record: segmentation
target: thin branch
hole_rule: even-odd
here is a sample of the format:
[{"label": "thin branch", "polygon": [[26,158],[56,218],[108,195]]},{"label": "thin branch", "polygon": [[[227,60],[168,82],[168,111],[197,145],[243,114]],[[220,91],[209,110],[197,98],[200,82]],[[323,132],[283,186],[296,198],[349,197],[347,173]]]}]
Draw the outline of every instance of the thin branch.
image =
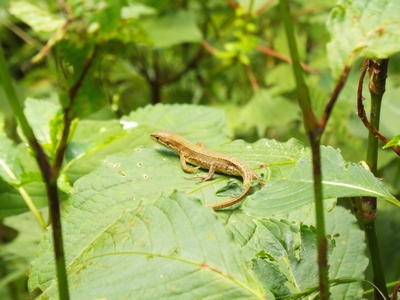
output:
[{"label": "thin branch", "polygon": [[393,290],[393,294],[392,295],[391,300],[398,300],[398,297],[397,296],[400,291],[400,282],[397,282]]},{"label": "thin branch", "polygon": [[71,17],[73,13],[71,8],[68,4],[66,0],[57,0],[58,3],[60,7],[61,11],[66,18],[69,18],[70,15]]},{"label": "thin branch", "polygon": [[56,178],[58,177],[66,149],[70,130],[72,120],[75,117],[71,115],[71,110],[74,105],[77,94],[82,85],[85,78],[92,64],[97,52],[97,48],[95,47],[91,55],[86,62],[78,79],[75,83],[69,90],[68,96],[70,100],[69,105],[64,111],[64,119],[63,130],[60,141],[59,146],[56,153],[54,163],[52,168],[52,172]]},{"label": "thin branch", "polygon": [[64,24],[57,29],[52,36],[48,41],[44,47],[33,57],[30,59],[29,63],[35,63],[39,61],[46,56],[59,40],[61,40],[64,36],[67,30],[68,25],[72,22],[72,19],[67,19]]},{"label": "thin branch", "polygon": [[253,71],[250,66],[251,65],[244,65],[245,67],[250,81],[254,92],[257,92],[259,89],[259,85],[256,79]]},{"label": "thin branch", "polygon": [[28,44],[34,47],[38,50],[41,50],[43,46],[42,44],[33,38],[19,27],[16,25],[12,23],[7,21],[3,21],[2,24]]},{"label": "thin branch", "polygon": [[71,105],[70,103],[71,108],[73,106],[73,102],[75,99],[78,92],[81,87],[89,69],[90,68],[97,53],[97,47],[95,46],[93,50],[92,54],[88,59],[83,67],[83,69],[80,76],[74,85],[70,88],[69,93],[69,98],[71,101]]},{"label": "thin branch", "polygon": [[[269,55],[290,63],[292,64],[292,62],[291,58],[272,49],[261,45],[257,45],[256,48],[257,49],[260,51]],[[301,62],[300,63],[300,64],[304,70],[305,70],[311,73],[318,74],[319,72],[319,70],[311,67]]]},{"label": "thin branch", "polygon": [[350,66],[345,66],[337,83],[332,93],[329,101],[326,106],[323,114],[319,123],[319,126],[320,134],[322,134],[326,126],[326,124],[329,118],[334,105],[336,102],[338,98],[339,94],[343,88],[346,81],[351,68]]},{"label": "thin branch", "polygon": [[203,39],[201,42],[202,46],[210,53],[215,56],[218,54],[218,50],[216,49],[210,44],[205,40]]},{"label": "thin branch", "polygon": [[261,13],[274,3],[277,0],[270,0],[267,2],[258,9],[257,10],[255,13],[257,15],[261,14]]},{"label": "thin branch", "polygon": [[237,9],[239,5],[232,0],[227,0],[228,4],[234,9]]}]

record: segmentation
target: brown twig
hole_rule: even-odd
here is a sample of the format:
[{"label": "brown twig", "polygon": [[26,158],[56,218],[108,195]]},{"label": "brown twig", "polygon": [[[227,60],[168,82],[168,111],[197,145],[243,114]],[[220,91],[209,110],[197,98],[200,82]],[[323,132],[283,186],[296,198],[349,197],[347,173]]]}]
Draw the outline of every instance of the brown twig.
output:
[{"label": "brown twig", "polygon": [[[363,90],[363,83],[366,72],[370,69],[371,60],[365,58],[364,63],[361,72],[358,85],[357,96],[357,107],[358,115],[361,120],[365,126],[375,137],[379,138],[382,142],[386,143],[390,140],[383,135],[373,126],[370,123],[367,118],[363,103],[362,88]],[[392,146],[391,148],[396,154],[400,155],[400,149],[396,146]]]},{"label": "brown twig", "polygon": [[8,21],[3,21],[2,24],[3,25],[28,44],[32,46],[38,50],[41,50],[43,46],[41,43],[32,37],[30,35],[15,24]]},{"label": "brown twig", "polygon": [[257,92],[259,89],[259,85],[255,77],[254,73],[251,68],[250,65],[245,65],[246,70],[250,81],[254,92]]},{"label": "brown twig", "polygon": [[[257,49],[262,52],[275,57],[282,60],[287,62],[292,63],[292,62],[291,58],[272,49],[261,45],[257,45],[256,48]],[[319,72],[320,71],[307,65],[301,62],[300,63],[303,69],[311,73],[318,74]]]},{"label": "brown twig", "polygon": [[218,50],[216,49],[210,44],[205,40],[202,40],[201,43],[204,48],[210,53],[215,56],[216,55],[218,54]]},{"label": "brown twig", "polygon": [[63,13],[68,19],[70,15],[71,17],[73,13],[71,8],[68,4],[66,0],[57,0],[58,3],[60,7],[62,13]]},{"label": "brown twig", "polygon": [[397,282],[394,288],[392,296],[390,300],[398,300],[398,297],[397,296],[400,291],[400,282]]},{"label": "brown twig", "polygon": [[59,145],[56,152],[54,163],[52,167],[52,173],[55,178],[57,178],[60,171],[64,155],[66,150],[71,124],[74,117],[72,114],[72,109],[74,105],[77,94],[82,85],[85,78],[92,64],[97,52],[97,48],[95,47],[91,55],[86,62],[78,79],[75,83],[69,90],[68,96],[70,101],[68,107],[64,111],[64,120],[63,129]]},{"label": "brown twig", "polygon": [[326,126],[326,124],[329,118],[334,105],[336,102],[339,95],[339,94],[343,88],[346,81],[351,68],[350,66],[345,66],[337,83],[326,106],[323,114],[319,123],[319,126],[320,134],[322,134]]},{"label": "brown twig", "polygon": [[233,9],[237,9],[238,8],[238,4],[236,3],[232,0],[227,0],[227,1],[229,4]]},{"label": "brown twig", "polygon": [[269,1],[260,7],[255,13],[257,15],[261,14],[261,13],[274,3],[277,0],[271,0]]},{"label": "brown twig", "polygon": [[[259,89],[259,85],[255,77],[254,73],[249,65],[245,65],[246,70],[251,84],[254,92],[257,92]],[[218,50],[211,46],[207,41],[203,40],[201,42],[203,46],[207,51],[213,55],[217,55],[218,51]]]}]

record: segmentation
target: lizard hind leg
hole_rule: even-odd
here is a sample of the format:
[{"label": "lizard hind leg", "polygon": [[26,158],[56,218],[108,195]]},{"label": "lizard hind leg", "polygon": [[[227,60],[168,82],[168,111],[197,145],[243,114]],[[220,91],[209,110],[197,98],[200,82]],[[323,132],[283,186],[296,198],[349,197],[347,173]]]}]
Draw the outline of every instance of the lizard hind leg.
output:
[{"label": "lizard hind leg", "polygon": [[[196,183],[198,184],[205,181],[211,180],[213,177],[215,172],[215,168],[213,164],[212,164],[209,169],[209,172],[205,175],[197,175],[190,177],[185,177],[188,179],[195,179],[200,178],[201,180]],[[200,167],[196,167],[196,169],[198,168]]]},{"label": "lizard hind leg", "polygon": [[202,179],[197,183],[199,183],[210,180],[212,179],[215,173],[215,168],[214,164],[211,164],[209,170],[208,174],[204,175],[198,175],[195,177],[200,178]]}]

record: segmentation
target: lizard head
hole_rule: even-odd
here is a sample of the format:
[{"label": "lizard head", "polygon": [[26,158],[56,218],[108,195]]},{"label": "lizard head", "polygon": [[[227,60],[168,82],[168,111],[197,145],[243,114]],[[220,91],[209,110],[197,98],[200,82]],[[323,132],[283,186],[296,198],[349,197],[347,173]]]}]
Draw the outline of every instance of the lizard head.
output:
[{"label": "lizard head", "polygon": [[173,148],[171,146],[171,141],[174,134],[174,133],[168,130],[164,129],[154,132],[150,135],[153,140],[169,148]]}]

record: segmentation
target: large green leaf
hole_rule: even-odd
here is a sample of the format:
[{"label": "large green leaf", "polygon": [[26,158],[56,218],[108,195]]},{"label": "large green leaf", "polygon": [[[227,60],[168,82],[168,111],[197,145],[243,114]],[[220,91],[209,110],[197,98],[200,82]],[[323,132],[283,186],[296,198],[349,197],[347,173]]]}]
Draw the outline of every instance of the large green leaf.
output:
[{"label": "large green leaf", "polygon": [[[264,217],[288,214],[301,207],[312,202],[314,198],[313,187],[313,181],[311,172],[312,168],[311,158],[309,154],[304,155],[299,155],[298,160],[292,164],[289,173],[278,178],[271,176],[269,181],[265,185],[261,191],[247,198],[243,208],[249,215]],[[400,206],[400,202],[385,188],[383,184],[368,171],[356,164],[345,162],[337,150],[330,147],[321,147],[321,156],[323,180],[323,195],[324,199],[328,199],[341,197],[366,196],[380,197],[397,205]],[[285,163],[286,158],[284,153],[282,153],[280,163],[275,162],[268,164],[271,173],[278,171],[274,169],[282,169],[279,165]],[[260,145],[259,141],[256,145]]]},{"label": "large green leaf", "polygon": [[[118,195],[111,193],[102,196],[91,191],[87,182],[82,180],[77,182],[71,203],[64,216],[64,227],[70,290],[72,299],[102,298],[125,299],[158,299],[163,298],[184,299],[220,297],[227,299],[262,299],[264,292],[251,270],[247,269],[239,248],[230,235],[211,211],[205,208],[195,199],[181,193],[175,192],[169,196],[165,194],[157,196],[153,205],[145,205],[139,201],[130,201],[134,195]],[[57,296],[57,288],[52,261],[52,250],[49,233],[38,252],[39,258],[34,264],[30,285],[31,289],[40,288],[44,292],[41,298],[51,298]],[[91,176],[92,186],[100,187],[105,182],[97,182],[95,177]]]},{"label": "large green leaf", "polygon": [[400,21],[399,17],[400,11],[400,1],[364,0],[339,0],[336,8],[332,11],[329,19],[327,25],[332,37],[332,41],[327,45],[330,64],[333,71],[334,77],[338,76],[345,65],[351,65],[359,54],[369,58],[387,58],[391,55],[400,51]]}]

